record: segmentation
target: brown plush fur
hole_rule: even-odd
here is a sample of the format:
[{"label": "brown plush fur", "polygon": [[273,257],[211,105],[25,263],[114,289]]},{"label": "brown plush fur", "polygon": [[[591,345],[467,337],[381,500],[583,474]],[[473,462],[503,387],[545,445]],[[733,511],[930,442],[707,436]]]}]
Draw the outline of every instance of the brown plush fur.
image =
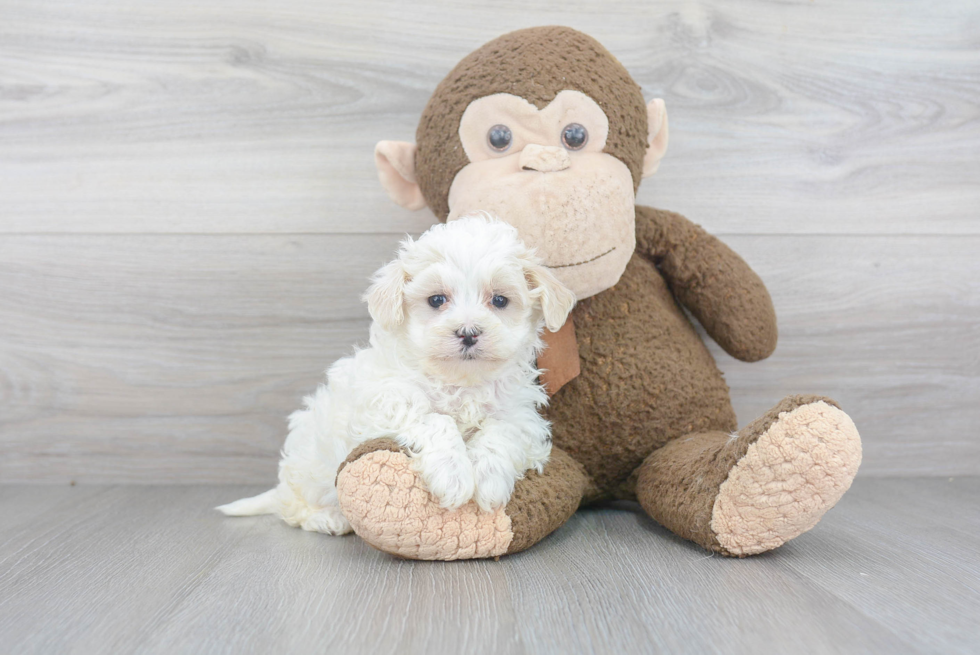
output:
[{"label": "brown plush fur", "polygon": [[777,339],[776,317],[770,297],[761,280],[730,248],[698,226],[676,213],[637,206],[637,251],[652,259],[670,282],[671,289],[682,305],[688,308],[714,340],[729,354],[743,361],[752,362],[766,358],[774,351]]},{"label": "brown plush fur", "polygon": [[592,479],[588,501],[608,497],[651,452],[680,435],[707,430],[733,430],[737,423],[728,398],[728,389],[707,348],[676,303],[666,283],[652,262],[636,253],[616,286],[579,303],[572,313],[579,345],[582,374],[565,385],[551,400],[545,415],[553,422],[553,442],[583,464]]},{"label": "brown plush fur", "polygon": [[[718,430],[728,433],[738,426],[730,403],[727,386],[710,353],[675,299],[675,294],[714,331],[732,354],[749,360],[767,356],[775,346],[775,316],[766,288],[748,266],[724,244],[677,214],[637,206],[638,248],[617,286],[580,302],[573,311],[582,372],[552,398],[546,415],[553,423],[553,442],[583,464],[591,477],[590,493],[586,501],[622,495],[622,485],[652,451],[683,435]],[[678,270],[684,277],[664,279]]]},{"label": "brown plush fur", "polygon": [[[518,483],[506,511],[513,521],[514,541],[508,552],[522,551],[564,523],[579,505],[605,499],[638,497],[650,515],[677,534],[725,555],[709,526],[714,499],[732,467],[780,413],[820,398],[796,397],[787,399],[744,429],[736,448],[728,438],[737,425],[727,386],[709,351],[674,297],[685,297],[692,312],[719,334],[716,338],[734,355],[751,361],[768,355],[775,345],[775,316],[765,287],[747,265],[721,242],[678,214],[637,206],[637,250],[617,286],[580,302],[572,313],[582,372],[553,395],[545,413],[553,425],[554,454],[542,477],[533,472]],[[391,440],[373,440],[358,447],[346,461],[376,449],[398,449]],[[679,279],[665,277],[674,272]]]},{"label": "brown plush fur", "polygon": [[542,475],[530,470],[515,488],[514,493],[504,512],[510,517],[514,537],[508,549],[508,554],[518,552],[530,547],[562,525],[573,515],[578,508],[587,483],[587,476],[581,464],[557,448],[553,448],[549,462]]},{"label": "brown plush fur", "polygon": [[[727,352],[743,361],[755,361],[771,355],[778,339],[773,305],[761,280],[736,253],[679,214],[638,206],[636,210],[636,251],[616,285],[580,302],[571,315],[578,344],[582,372],[556,392],[546,412],[553,425],[554,454],[543,475],[531,473],[518,482],[506,513],[513,521],[514,541],[509,552],[526,549],[565,521],[579,504],[610,498],[638,498],[651,516],[676,533],[725,555],[710,527],[712,507],[721,485],[746,451],[781,413],[815,398],[791,397],[731,439],[737,425],[724,378],[682,307],[686,307]],[[615,58],[591,38],[568,28],[550,27],[517,31],[494,40],[463,59],[434,92],[418,128],[417,178],[429,206],[442,221],[448,214],[448,191],[457,173],[468,163],[457,133],[462,112],[474,99],[501,92],[519,95],[541,108],[566,88],[589,94],[606,112],[611,129],[605,150],[625,163],[638,185],[647,141],[646,109],[639,88]]]},{"label": "brown plush fur", "polygon": [[744,457],[749,447],[776,421],[780,414],[812,402],[823,401],[836,407],[834,401],[818,396],[799,395],[786,398],[765,414],[738,432],[737,438],[732,438],[730,432],[715,431],[693,434],[672,441],[652,454],[639,470],[635,495],[651,517],[677,534],[716,552],[726,555],[732,555],[719,544],[710,524],[715,501],[732,468]]},{"label": "brown plush fur", "polygon": [[450,185],[458,172],[469,163],[458,134],[460,119],[467,106],[474,100],[497,93],[506,93],[522,97],[542,109],[562,90],[577,90],[596,100],[608,116],[610,129],[604,151],[620,159],[630,168],[636,189],[640,182],[647,135],[647,113],[641,90],[618,60],[601,45],[589,36],[566,27],[538,27],[512,32],[491,41],[464,58],[437,87],[424,110],[417,131],[416,177],[428,205],[440,220],[446,220],[449,212],[448,197]]}]

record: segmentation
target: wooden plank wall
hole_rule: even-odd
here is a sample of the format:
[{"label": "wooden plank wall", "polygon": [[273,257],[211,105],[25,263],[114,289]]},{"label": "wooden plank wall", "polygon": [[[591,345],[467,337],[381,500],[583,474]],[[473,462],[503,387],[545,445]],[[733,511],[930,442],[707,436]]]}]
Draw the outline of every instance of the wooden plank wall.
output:
[{"label": "wooden plank wall", "polygon": [[499,33],[532,25],[562,23],[590,32],[620,58],[650,97],[667,99],[672,143],[659,173],[642,186],[638,201],[679,211],[727,240],[769,284],[782,324],[777,354],[762,364],[738,364],[712,345],[744,422],[790,392],[818,392],[836,397],[855,419],[865,440],[864,475],[958,475],[980,472],[980,6],[969,0],[942,3],[829,0],[790,2],[477,2],[292,1],[0,0],[0,480],[48,482],[271,482],[287,415],[317,382],[328,364],[366,336],[367,315],[358,298],[370,273],[390,256],[401,234],[425,230],[432,215],[399,210],[382,194],[373,169],[372,147],[379,138],[409,139],[430,91],[459,58]]}]

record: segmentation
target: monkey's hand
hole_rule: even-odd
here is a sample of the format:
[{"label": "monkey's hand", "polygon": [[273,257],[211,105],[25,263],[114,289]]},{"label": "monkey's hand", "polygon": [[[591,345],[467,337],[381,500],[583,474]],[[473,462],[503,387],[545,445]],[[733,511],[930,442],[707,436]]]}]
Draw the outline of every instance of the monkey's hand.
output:
[{"label": "monkey's hand", "polygon": [[768,357],[775,349],[777,338],[776,316],[771,299],[761,279],[737,254],[715,237],[679,214],[637,205],[636,210],[637,236],[637,251],[653,260],[658,266],[676,297],[698,320],[709,334],[727,353],[743,361],[757,361]]}]

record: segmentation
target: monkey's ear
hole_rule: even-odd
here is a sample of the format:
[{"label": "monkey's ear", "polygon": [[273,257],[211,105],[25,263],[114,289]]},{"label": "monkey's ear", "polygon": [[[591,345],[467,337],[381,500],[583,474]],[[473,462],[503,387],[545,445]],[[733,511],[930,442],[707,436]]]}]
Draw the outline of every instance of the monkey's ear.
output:
[{"label": "monkey's ear", "polygon": [[415,144],[406,142],[394,141],[379,141],[375,148],[375,161],[381,183],[391,199],[399,205],[410,210],[418,210],[426,207],[426,203],[416,179],[415,172],[415,156],[417,148]]},{"label": "monkey's ear", "polygon": [[668,120],[664,100],[657,98],[649,102],[647,106],[648,120],[648,146],[643,162],[642,177],[647,177],[654,174],[657,170],[660,162],[666,151],[668,143]]}]

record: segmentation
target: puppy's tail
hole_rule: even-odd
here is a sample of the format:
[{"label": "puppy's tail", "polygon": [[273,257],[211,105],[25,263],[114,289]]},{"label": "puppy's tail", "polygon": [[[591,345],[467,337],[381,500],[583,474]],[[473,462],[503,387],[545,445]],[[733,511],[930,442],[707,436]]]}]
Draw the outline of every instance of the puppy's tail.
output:
[{"label": "puppy's tail", "polygon": [[273,488],[268,491],[253,497],[241,499],[215,508],[224,514],[230,516],[247,516],[269,514],[275,513],[277,505],[276,496],[277,489]]}]

